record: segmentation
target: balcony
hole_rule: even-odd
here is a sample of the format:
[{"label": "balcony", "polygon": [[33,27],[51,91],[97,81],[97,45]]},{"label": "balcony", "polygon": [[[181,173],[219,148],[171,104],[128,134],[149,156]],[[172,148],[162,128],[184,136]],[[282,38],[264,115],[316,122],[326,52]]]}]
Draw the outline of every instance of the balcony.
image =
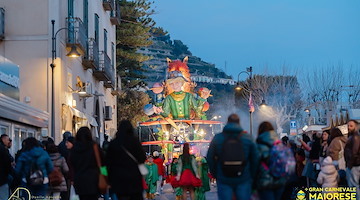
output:
[{"label": "balcony", "polygon": [[114,8],[114,0],[103,0],[103,6],[104,10],[109,11],[113,10]]},{"label": "balcony", "polygon": [[327,118],[321,117],[313,117],[311,116],[307,118],[308,125],[326,125],[327,123]]},{"label": "balcony", "polygon": [[89,41],[89,47],[87,52],[83,58],[82,63],[84,67],[84,69],[95,69],[99,68],[99,50],[98,45],[96,42],[94,38],[90,38]]},{"label": "balcony", "polygon": [[115,10],[112,10],[110,14],[110,20],[113,26],[114,25],[120,25],[121,21],[120,10],[120,4],[117,2],[115,5]]},{"label": "balcony", "polygon": [[86,55],[87,49],[88,39],[86,35],[86,32],[85,27],[83,23],[80,18],[74,17],[70,17],[72,18],[66,18],[68,31],[67,32],[67,47],[71,47],[72,45],[76,45],[78,49],[80,49],[84,55],[85,53]]},{"label": "balcony", "polygon": [[3,40],[5,37],[5,12],[4,8],[0,8],[0,40]]},{"label": "balcony", "polygon": [[111,61],[108,55],[103,51],[100,54],[100,62],[99,67],[94,69],[93,74],[99,81],[104,81],[104,87],[110,88],[114,87],[115,83],[115,76],[113,66],[111,65]]}]

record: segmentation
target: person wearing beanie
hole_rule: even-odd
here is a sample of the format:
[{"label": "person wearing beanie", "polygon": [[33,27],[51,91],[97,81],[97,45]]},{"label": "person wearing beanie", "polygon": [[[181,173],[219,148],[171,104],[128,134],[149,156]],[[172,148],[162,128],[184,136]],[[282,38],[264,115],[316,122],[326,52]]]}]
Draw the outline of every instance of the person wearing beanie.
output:
[{"label": "person wearing beanie", "polygon": [[338,183],[340,179],[340,178],[337,171],[332,159],[330,156],[327,156],[324,160],[321,167],[321,170],[318,176],[317,181],[323,188],[328,187],[338,187]]},{"label": "person wearing beanie", "polygon": [[67,131],[63,133],[63,140],[58,144],[58,148],[59,152],[61,155],[62,156],[67,160],[69,156],[67,155],[69,155],[69,151],[66,147],[66,142],[68,138],[72,136],[71,132]]}]

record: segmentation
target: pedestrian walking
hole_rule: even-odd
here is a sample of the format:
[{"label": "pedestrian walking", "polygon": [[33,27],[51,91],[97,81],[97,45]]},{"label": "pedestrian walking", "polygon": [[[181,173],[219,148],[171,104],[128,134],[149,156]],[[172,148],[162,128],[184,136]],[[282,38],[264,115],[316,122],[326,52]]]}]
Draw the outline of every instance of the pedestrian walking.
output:
[{"label": "pedestrian walking", "polygon": [[[52,199],[56,200],[58,199],[62,199],[60,195],[61,192],[67,192],[68,190],[65,178],[65,176],[69,171],[69,170],[68,166],[64,157],[62,157],[58,150],[58,149],[55,144],[51,143],[49,143],[46,148],[46,150],[49,154],[49,155],[54,167],[54,170],[58,170],[59,174],[59,178],[62,180],[58,182],[61,184],[53,184],[55,185],[50,184],[49,189],[48,196],[52,196]],[[50,182],[51,184],[51,180],[50,178]]]},{"label": "pedestrian walking", "polygon": [[271,174],[269,169],[270,163],[270,152],[272,148],[276,142],[280,142],[278,136],[270,122],[263,122],[259,125],[258,132],[258,136],[256,140],[260,158],[260,164],[258,170],[256,182],[257,187],[259,196],[261,200],[280,200],[282,196],[285,186],[287,180],[286,177],[275,177]]},{"label": "pedestrian walking", "polygon": [[[239,200],[242,199],[250,199],[252,186],[256,174],[259,161],[259,156],[257,148],[251,137],[240,127],[240,118],[235,114],[231,114],[228,118],[227,124],[224,128],[222,133],[216,134],[211,142],[207,155],[207,159],[211,173],[217,180],[217,190],[219,200],[228,200],[232,199],[233,195]],[[225,158],[233,157],[232,161]],[[234,164],[232,168],[230,164]],[[231,141],[234,144],[230,144]],[[226,153],[227,152],[233,152],[231,153]]]},{"label": "pedestrian walking", "polygon": [[11,158],[9,155],[8,150],[5,146],[0,144],[0,199],[8,199],[10,194],[9,193],[8,177],[10,174],[12,170],[12,167],[11,162],[12,164]]},{"label": "pedestrian walking", "polygon": [[359,123],[355,120],[349,120],[347,124],[348,126],[348,133],[349,137],[346,143],[345,148],[344,155],[345,153],[346,169],[346,176],[349,188],[350,187],[356,187],[357,189],[357,199],[360,199],[359,185],[360,171],[360,142],[359,127]]},{"label": "pedestrian walking", "polygon": [[[112,189],[117,195],[120,200],[124,199],[131,200],[142,200],[144,188],[143,187],[143,178],[139,170],[138,165],[145,162],[146,156],[144,151],[139,140],[135,134],[134,129],[129,120],[122,120],[118,127],[118,131],[116,134],[116,138],[110,142],[106,156],[107,165],[109,181]],[[134,157],[137,162],[134,161],[132,157]]]},{"label": "pedestrian walking", "polygon": [[154,151],[153,154],[153,160],[156,165],[157,165],[158,173],[158,178],[156,191],[155,195],[160,195],[162,186],[163,184],[163,179],[165,175],[164,165],[164,161],[160,156],[159,152],[158,151]]},{"label": "pedestrian walking", "polygon": [[198,173],[200,177],[202,185],[200,186],[202,187],[196,187],[195,190],[195,199],[198,200],[206,200],[205,193],[209,191],[210,191],[210,179],[208,175],[209,171],[208,164],[205,158],[200,156],[196,158],[197,163]]},{"label": "pedestrian walking", "polygon": [[20,155],[16,163],[15,171],[18,176],[21,180],[21,186],[26,187],[31,191],[31,195],[41,197],[46,195],[48,189],[48,185],[49,181],[48,176],[53,170],[53,165],[51,160],[47,152],[40,146],[40,142],[32,137],[30,137],[26,139],[25,138],[24,143],[23,151]]},{"label": "pedestrian walking", "polygon": [[344,136],[339,128],[332,128],[330,132],[330,144],[328,148],[327,147],[327,152],[326,154],[331,157],[337,168],[341,170],[345,170],[346,169],[345,162],[344,153],[344,149],[346,144],[347,138]]},{"label": "pedestrian walking", "polygon": [[76,192],[79,196],[81,200],[98,200],[100,193],[98,186],[99,179],[99,175],[100,171],[95,158],[94,146],[95,142],[93,141],[90,129],[87,127],[82,127],[77,131],[75,139],[75,143],[73,147],[70,152],[70,162],[73,168],[74,172],[74,187]]},{"label": "pedestrian walking", "polygon": [[[176,179],[177,174],[178,158],[173,158],[171,165],[171,176],[170,180],[172,181],[172,180]],[[177,186],[178,185],[172,185],[172,188],[173,186],[175,192],[176,200],[181,200],[182,198],[182,192],[183,194],[182,188]]]},{"label": "pedestrian walking", "polygon": [[148,189],[147,187],[146,192],[146,198],[150,200],[154,200],[157,187],[157,182],[159,178],[158,173],[158,169],[157,165],[153,162],[154,160],[152,156],[149,156],[145,164],[149,172],[145,178]]},{"label": "pedestrian walking", "polygon": [[189,143],[185,143],[183,146],[183,154],[179,156],[178,162],[177,171],[176,181],[178,181],[178,186],[182,188],[183,192],[182,197],[183,199],[187,199],[187,192],[189,192],[191,200],[195,200],[195,187],[200,187],[201,185],[200,174],[199,176],[196,164],[196,159],[194,155],[190,154],[190,148]]},{"label": "pedestrian walking", "polygon": [[321,170],[317,178],[317,182],[323,187],[321,188],[334,188],[338,187],[338,183],[340,179],[340,178],[332,159],[329,155],[328,157],[326,157],[321,165]]},{"label": "pedestrian walking", "polygon": [[327,154],[327,150],[329,145],[331,141],[330,140],[330,135],[329,131],[323,131],[321,137],[321,147],[319,160],[320,164],[321,164],[324,159],[328,156]]}]

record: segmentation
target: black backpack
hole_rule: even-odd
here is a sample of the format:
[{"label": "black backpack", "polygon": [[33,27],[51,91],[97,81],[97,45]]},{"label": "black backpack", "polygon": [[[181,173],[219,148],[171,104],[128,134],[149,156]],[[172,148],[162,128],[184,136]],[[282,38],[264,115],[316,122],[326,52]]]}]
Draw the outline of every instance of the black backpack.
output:
[{"label": "black backpack", "polygon": [[241,176],[242,173],[245,167],[246,162],[245,161],[245,155],[243,149],[243,145],[241,139],[241,137],[242,133],[238,134],[239,135],[232,136],[228,134],[224,134],[225,139],[223,144],[222,151],[220,158],[222,170],[224,176],[229,177],[236,177]]},{"label": "black backpack", "polygon": [[39,168],[35,159],[35,161],[32,162],[31,166],[30,171],[26,178],[28,186],[35,186],[42,185],[44,180],[44,176],[42,171]]}]

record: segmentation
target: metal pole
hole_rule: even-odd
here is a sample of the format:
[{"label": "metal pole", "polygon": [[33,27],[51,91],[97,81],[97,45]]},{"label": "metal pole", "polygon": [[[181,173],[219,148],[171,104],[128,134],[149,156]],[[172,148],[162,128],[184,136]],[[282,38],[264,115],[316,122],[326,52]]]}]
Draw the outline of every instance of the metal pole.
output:
[{"label": "metal pole", "polygon": [[55,36],[54,29],[55,20],[51,20],[52,26],[52,60],[50,65],[51,69],[51,133],[50,133],[52,138],[55,138],[55,101],[54,82],[54,70],[55,66],[54,62],[56,55],[56,51],[55,46],[56,40]]},{"label": "metal pole", "polygon": [[[249,80],[250,78],[249,85],[250,93],[249,98],[252,98],[251,94],[252,96],[252,66],[250,66],[247,71],[249,72]],[[252,138],[253,134],[253,118],[252,111],[249,111],[250,119],[250,135]]]}]

